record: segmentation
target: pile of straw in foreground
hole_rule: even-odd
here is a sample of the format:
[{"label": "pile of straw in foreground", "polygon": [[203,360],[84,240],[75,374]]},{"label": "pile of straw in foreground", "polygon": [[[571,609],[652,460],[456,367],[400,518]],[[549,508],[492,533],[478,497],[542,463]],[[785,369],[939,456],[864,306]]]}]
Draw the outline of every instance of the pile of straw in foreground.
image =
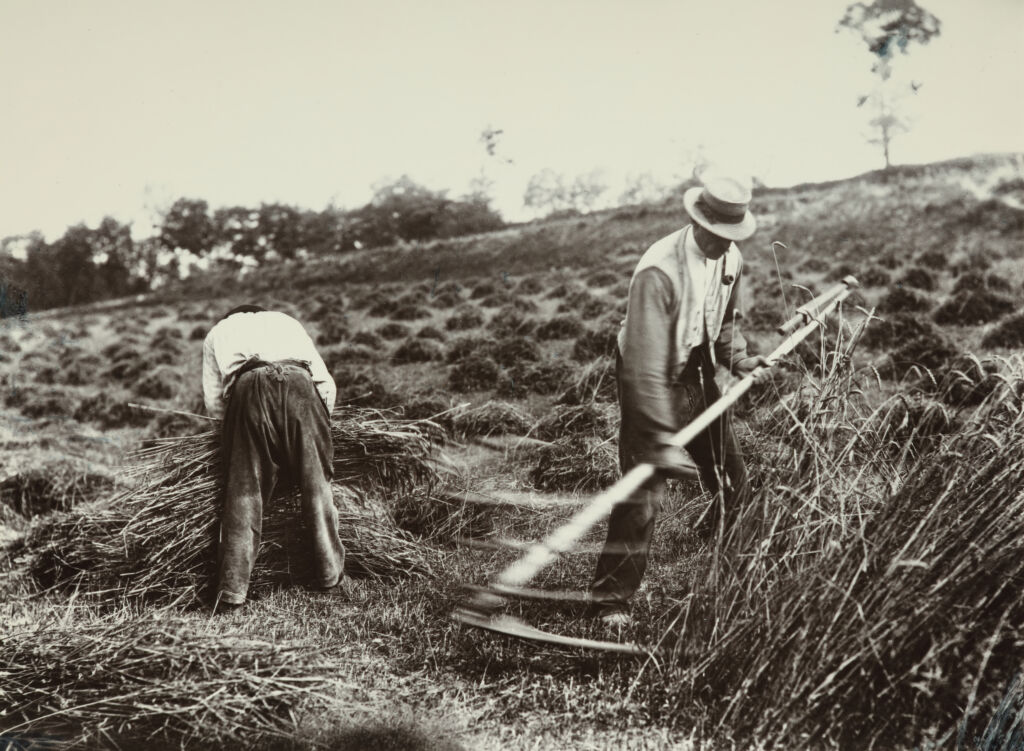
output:
[{"label": "pile of straw in foreground", "polygon": [[199,633],[186,623],[154,618],[142,623],[134,621],[69,628],[40,628],[6,637],[0,644],[0,725],[4,730],[0,740],[10,740],[16,748],[48,747],[134,747],[190,747],[191,742],[255,741],[289,737],[304,714],[317,706],[326,689],[337,690],[339,665],[325,661],[309,644],[272,642]]},{"label": "pile of straw in foreground", "polygon": [[[25,543],[32,574],[42,586],[73,586],[84,592],[158,601],[192,598],[209,584],[213,570],[222,488],[222,472],[218,433],[211,432],[197,436],[163,440],[138,455],[135,487],[112,499],[44,520],[34,526]],[[347,552],[347,571],[384,577],[429,571],[427,548],[395,526],[388,507],[438,479],[431,451],[438,429],[430,422],[397,421],[378,411],[349,409],[333,422],[335,504],[339,513],[339,532]],[[254,591],[274,583],[306,582],[311,563],[299,514],[297,490],[287,489],[265,508],[262,548],[251,580]]]}]

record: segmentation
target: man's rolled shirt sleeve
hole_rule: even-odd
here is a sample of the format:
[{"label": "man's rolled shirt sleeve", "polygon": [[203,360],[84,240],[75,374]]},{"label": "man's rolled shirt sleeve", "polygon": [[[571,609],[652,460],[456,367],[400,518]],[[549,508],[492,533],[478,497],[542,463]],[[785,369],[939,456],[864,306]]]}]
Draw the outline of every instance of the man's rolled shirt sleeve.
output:
[{"label": "man's rolled shirt sleeve", "polygon": [[631,284],[627,319],[623,342],[621,378],[622,377],[623,410],[629,410],[645,445],[638,448],[644,453],[664,443],[680,429],[672,405],[671,380],[676,365],[670,362],[671,342],[673,327],[673,296],[671,282],[661,270],[649,268],[638,273]]}]

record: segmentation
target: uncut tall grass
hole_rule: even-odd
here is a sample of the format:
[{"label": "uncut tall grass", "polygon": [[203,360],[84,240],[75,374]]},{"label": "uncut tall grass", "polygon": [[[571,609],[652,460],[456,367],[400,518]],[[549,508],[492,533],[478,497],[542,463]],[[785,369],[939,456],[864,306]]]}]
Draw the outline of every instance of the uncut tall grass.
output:
[{"label": "uncut tall grass", "polygon": [[882,398],[874,374],[850,369],[852,342],[838,342],[800,387],[755,421],[751,464],[759,483],[753,502],[730,533],[721,530],[693,577],[693,586],[666,619],[664,640],[674,645],[668,672],[642,678],[661,705],[695,718],[705,734],[775,747],[886,748],[954,744],[963,749],[983,735],[998,704],[1019,706],[1022,693],[1004,692],[1020,667],[1024,586],[1024,364],[1018,359],[1006,363],[1000,385],[977,407],[957,409],[925,395]]}]

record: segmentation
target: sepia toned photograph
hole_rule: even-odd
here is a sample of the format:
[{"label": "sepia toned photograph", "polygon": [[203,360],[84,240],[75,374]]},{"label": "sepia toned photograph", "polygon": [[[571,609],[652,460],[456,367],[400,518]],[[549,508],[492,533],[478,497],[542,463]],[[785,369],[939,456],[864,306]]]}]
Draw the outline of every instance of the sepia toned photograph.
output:
[{"label": "sepia toned photograph", "polygon": [[96,749],[163,751],[1024,751],[1024,0],[699,0],[179,1],[0,2],[0,751]]}]

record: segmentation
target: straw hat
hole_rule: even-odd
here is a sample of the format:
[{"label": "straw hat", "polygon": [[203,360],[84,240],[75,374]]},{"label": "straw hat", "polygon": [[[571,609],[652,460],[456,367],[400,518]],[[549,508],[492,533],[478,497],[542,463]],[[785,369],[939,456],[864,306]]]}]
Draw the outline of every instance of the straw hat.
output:
[{"label": "straw hat", "polygon": [[757,221],[748,208],[751,198],[750,188],[740,180],[725,176],[715,176],[706,180],[703,186],[691,188],[685,192],[683,199],[686,210],[693,220],[714,234],[730,240],[737,241],[747,239],[756,231]]}]

